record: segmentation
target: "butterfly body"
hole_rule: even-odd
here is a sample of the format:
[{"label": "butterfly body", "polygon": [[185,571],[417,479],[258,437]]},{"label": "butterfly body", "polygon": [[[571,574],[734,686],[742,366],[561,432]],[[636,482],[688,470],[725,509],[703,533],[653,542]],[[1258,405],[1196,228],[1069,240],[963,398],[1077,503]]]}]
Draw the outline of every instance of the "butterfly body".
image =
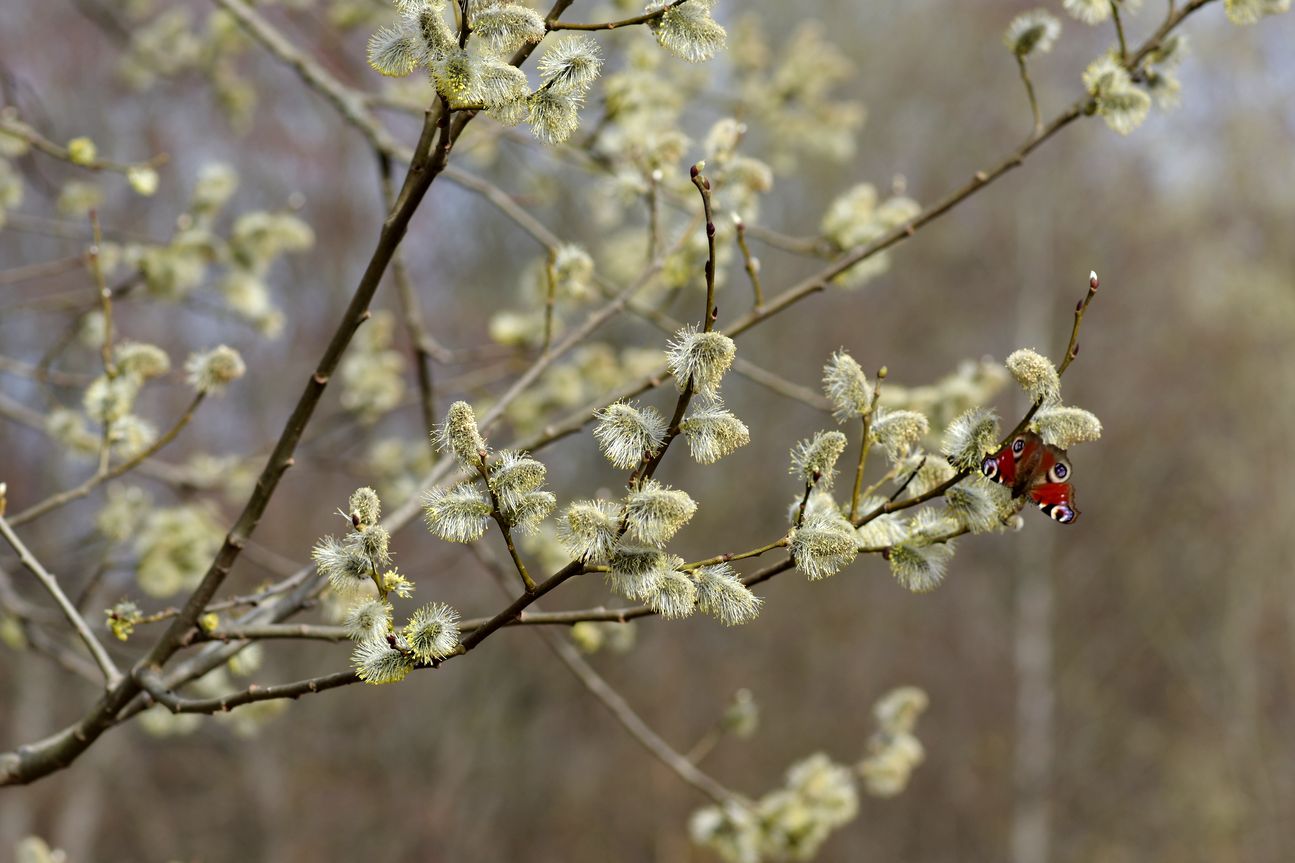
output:
[{"label": "butterfly body", "polygon": [[981,468],[983,474],[989,479],[1011,488],[1013,498],[1026,496],[1047,515],[1062,524],[1072,524],[1080,514],[1075,505],[1074,489],[1070,482],[1071,468],[1065,451],[1047,444],[1035,433],[1025,432],[1016,436],[1001,450],[984,458]]}]

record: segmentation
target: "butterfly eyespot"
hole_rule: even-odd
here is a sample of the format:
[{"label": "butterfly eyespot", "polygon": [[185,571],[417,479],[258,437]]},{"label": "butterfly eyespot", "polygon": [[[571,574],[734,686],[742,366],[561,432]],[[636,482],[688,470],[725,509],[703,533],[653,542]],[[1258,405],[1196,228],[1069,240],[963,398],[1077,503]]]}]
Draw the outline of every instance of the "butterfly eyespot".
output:
[{"label": "butterfly eyespot", "polygon": [[998,468],[997,461],[992,457],[986,457],[982,463],[982,473],[987,477],[991,479],[995,478],[998,473]]},{"label": "butterfly eyespot", "polygon": [[1059,463],[1054,465],[1051,471],[1051,480],[1055,482],[1060,482],[1065,480],[1069,473],[1068,467],[1065,464]]},{"label": "butterfly eyespot", "polygon": [[1024,438],[1018,438],[1013,441],[1011,446],[1013,453],[1018,455],[1023,452],[1025,446],[1025,442]]}]

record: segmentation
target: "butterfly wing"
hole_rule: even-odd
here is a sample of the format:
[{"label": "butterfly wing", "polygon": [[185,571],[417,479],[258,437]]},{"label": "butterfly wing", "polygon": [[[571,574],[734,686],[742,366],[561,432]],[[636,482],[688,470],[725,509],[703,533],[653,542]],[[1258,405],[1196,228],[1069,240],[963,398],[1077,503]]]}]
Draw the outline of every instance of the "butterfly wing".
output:
[{"label": "butterfly wing", "polygon": [[1062,524],[1071,524],[1079,517],[1080,511],[1075,507],[1073,486],[1067,482],[1044,482],[1031,487],[1028,493],[1029,499],[1034,503],[1047,515]]},{"label": "butterfly wing", "polygon": [[996,453],[986,456],[982,462],[981,471],[988,479],[1012,488],[1014,497],[1020,496],[1028,487],[1038,468],[1038,462],[1045,451],[1042,442],[1037,434],[1026,432],[1016,436],[1005,446]]},{"label": "butterfly wing", "polygon": [[1072,524],[1081,514],[1076,507],[1074,489],[1070,481],[1071,467],[1065,452],[1053,446],[1044,445],[1035,471],[1030,481],[1028,491],[1029,499],[1047,515],[1062,524]]}]

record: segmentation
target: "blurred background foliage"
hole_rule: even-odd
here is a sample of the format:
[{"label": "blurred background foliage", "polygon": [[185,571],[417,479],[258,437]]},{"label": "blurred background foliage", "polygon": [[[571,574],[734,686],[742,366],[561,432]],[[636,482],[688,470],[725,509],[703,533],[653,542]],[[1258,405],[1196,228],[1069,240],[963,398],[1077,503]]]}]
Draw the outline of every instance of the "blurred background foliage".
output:
[{"label": "blurred background foliage", "polygon": [[[825,845],[821,860],[1281,861],[1295,840],[1295,599],[1291,428],[1295,425],[1295,59],[1295,20],[1286,15],[1243,30],[1212,8],[1190,20],[1182,104],[1123,139],[1094,118],[1065,131],[1010,175],[894,251],[890,270],[855,291],[829,289],[741,339],[738,355],[813,389],[830,350],[845,346],[869,371],[886,364],[893,384],[929,384],[967,361],[1029,345],[1057,357],[1090,268],[1103,278],[1065,394],[1103,418],[1104,439],[1072,453],[1083,520],[1065,531],[1029,512],[1023,533],[964,538],[945,584],[929,595],[910,595],[875,557],[819,584],[792,574],[768,583],[766,609],[755,624],[726,630],[707,620],[641,622],[635,649],[591,659],[663,736],[684,751],[708,732],[737,688],[750,688],[762,711],[755,737],[721,742],[706,765],[729,786],[754,795],[778,785],[788,764],[817,750],[849,763],[863,754],[873,700],[897,684],[920,685],[931,699],[919,730],[928,754],[903,796],[861,800],[861,814]],[[193,734],[157,737],[135,724],[108,734],[70,770],[3,795],[0,849],[38,833],[77,860],[560,859],[573,861],[710,859],[686,840],[686,818],[703,801],[642,751],[525,631],[503,633],[479,653],[397,687],[350,687],[292,704],[248,738],[236,723],[200,719]],[[112,182],[101,211],[111,239],[168,238],[203,165],[223,161],[240,175],[230,212],[291,210],[315,231],[314,247],[279,259],[270,281],[283,332],[268,341],[201,289],[179,305],[123,301],[119,328],[172,351],[227,341],[246,357],[250,374],[184,435],[171,455],[261,453],[272,442],[366,261],[382,212],[370,149],[289,71],[255,47],[213,52],[231,33],[184,41],[211,21],[209,5],[15,0],[0,31],[4,99],[56,142],[85,134],[113,158],[169,153],[156,197],[145,199]],[[1029,129],[1029,112],[1001,33],[1022,2],[762,2],[719,4],[734,50],[743,46],[739,12],[759,21],[774,51],[816,26],[850,64],[835,92],[867,106],[856,149],[835,159],[788,155],[753,119],[749,151],[778,170],[758,223],[792,235],[814,235],[830,201],[859,181],[931,202],[1013,148]],[[480,198],[441,182],[414,221],[406,254],[435,338],[453,349],[488,343],[491,314],[516,302],[539,248]],[[830,422],[812,408],[730,375],[725,402],[751,426],[753,443],[711,469],[667,458],[660,478],[687,487],[702,506],[676,545],[690,559],[767,542],[796,490],[784,473],[787,447]],[[304,447],[256,535],[263,545],[301,562],[353,487],[375,482],[370,436],[423,440],[412,400],[370,429],[346,420],[331,389],[317,421],[324,430]],[[455,152],[601,261],[608,181],[480,125]],[[363,63],[366,34],[391,16],[383,3],[293,1],[271,11],[288,36],[343,80],[374,91],[383,83]],[[8,748],[73,719],[91,694],[42,659],[2,649],[0,727]],[[443,599],[473,616],[498,606],[497,589],[472,555],[409,529],[394,542],[402,570],[418,574],[420,600]],[[0,285],[0,354],[33,363],[75,320],[65,309],[16,309],[33,296],[89,289],[84,272]],[[106,559],[91,499],[38,523],[28,535],[52,569],[74,580]],[[1080,95],[1079,73],[1112,37],[1067,18],[1058,48],[1031,63],[1045,118]],[[85,464],[60,460],[43,434],[3,420],[0,451],[8,486],[50,490],[76,483]],[[695,88],[682,117],[690,142],[676,172],[701,155],[700,140],[731,103],[731,69],[724,60],[683,70]],[[561,502],[618,482],[584,432],[544,453]],[[3,269],[78,254],[82,243],[12,217],[0,235]],[[346,666],[346,645],[268,644],[265,676],[284,680]],[[50,215],[70,167],[38,161],[22,212]],[[770,293],[818,266],[754,241]],[[663,334],[631,320],[597,336],[619,348],[661,349]],[[489,396],[452,365],[439,369],[438,401]],[[634,28],[599,38],[613,70],[645,33]],[[601,585],[563,588],[564,608],[608,602]],[[244,593],[268,576],[244,559],[227,589]],[[749,302],[738,259],[719,304]],[[1134,40],[1159,21],[1160,2],[1128,22]],[[40,408],[36,388],[10,376],[3,391]],[[504,376],[523,368],[518,353],[500,349],[492,362]],[[162,417],[180,410],[184,395],[151,394]],[[624,10],[579,1],[580,20]],[[1009,420],[1025,406],[1013,391],[997,404]],[[412,374],[406,335],[395,327],[392,343]],[[223,522],[237,513],[235,496],[217,504]],[[409,118],[384,115],[411,141]],[[150,49],[175,62],[159,76]],[[700,295],[670,309],[692,317]],[[597,117],[597,87],[579,137]],[[388,285],[377,306],[397,309]],[[1051,852],[1037,855],[1040,823]]]}]

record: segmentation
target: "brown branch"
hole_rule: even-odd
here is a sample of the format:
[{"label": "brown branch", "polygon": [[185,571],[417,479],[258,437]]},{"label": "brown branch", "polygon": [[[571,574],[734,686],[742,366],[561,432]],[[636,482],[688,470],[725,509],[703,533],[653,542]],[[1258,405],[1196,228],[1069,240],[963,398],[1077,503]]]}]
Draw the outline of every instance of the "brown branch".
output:
[{"label": "brown branch", "polygon": [[192,699],[183,697],[168,689],[155,669],[137,669],[132,673],[136,682],[148,695],[174,713],[192,713],[211,714],[229,711],[239,706],[255,702],[284,699],[296,699],[304,695],[313,694],[358,682],[358,678],[353,670],[349,670],[281,685],[261,686],[254,684],[242,691],[223,696],[204,699]]},{"label": "brown branch", "polygon": [[[403,255],[398,249],[393,258],[391,267],[402,314],[402,320],[415,354],[416,379],[418,383],[423,435],[431,432],[436,423],[432,365],[433,361],[434,344],[425,326],[418,296],[406,268]],[[380,172],[384,203],[389,212],[395,202],[395,192],[392,179],[391,158],[384,154],[379,156]]]},{"label": "brown branch", "polygon": [[625,699],[604,680],[579,654],[571,644],[557,636],[541,631],[540,635],[563,663],[585,687],[647,751],[685,782],[721,806],[744,803],[740,797],[722,785],[666,743],[632,708]]},{"label": "brown branch", "polygon": [[1028,72],[1025,55],[1020,54],[1015,55],[1018,66],[1020,77],[1025,88],[1032,115],[1032,135],[1037,136],[1042,132],[1042,119],[1034,87]]},{"label": "brown branch", "polygon": [[862,481],[871,444],[871,424],[876,408],[879,397],[881,381],[886,377],[886,369],[884,365],[876,374],[874,382],[873,391],[868,409],[862,418],[862,431],[859,460],[856,469],[849,514],[850,521],[856,517],[861,493]]},{"label": "brown branch", "polygon": [[484,458],[478,468],[481,478],[491,501],[491,516],[499,528],[504,539],[511,558],[527,592],[532,594],[536,589],[536,584],[528,572],[515,545],[508,520],[502,511],[495,491],[491,484]]},{"label": "brown branch", "polygon": [[86,621],[63,591],[55,576],[47,570],[31,552],[12,529],[8,520],[0,515],[0,534],[17,554],[22,565],[32,573],[56,602],[65,617],[87,649],[102,673],[108,688],[116,686],[121,679],[121,673],[103,646],[92,633]]},{"label": "brown branch", "polygon": [[698,190],[702,200],[708,249],[708,257],[705,266],[706,292],[706,304],[703,325],[703,332],[712,332],[718,312],[715,305],[716,229],[713,219],[710,181],[699,171],[700,165],[693,167],[690,173],[693,184]]},{"label": "brown branch", "polygon": [[556,250],[550,249],[545,261],[546,290],[543,337],[540,353],[544,354],[548,352],[552,341],[555,305],[557,276],[556,271]]},{"label": "brown branch", "polygon": [[318,63],[295,47],[257,11],[243,0],[213,0],[216,4],[229,13],[252,38],[279,60],[289,65],[308,86],[326,99],[346,122],[361,132],[376,152],[394,158],[400,158],[402,147],[370,114],[364,99],[359,93],[343,84],[327,72]]},{"label": "brown branch", "polygon": [[753,290],[753,308],[758,309],[763,308],[764,302],[762,287],[759,276],[759,260],[752,255],[746,238],[747,226],[741,218],[735,215],[736,240],[743,258],[744,266]]},{"label": "brown branch", "polygon": [[549,31],[558,30],[592,31],[613,30],[626,27],[651,23],[664,16],[669,9],[683,4],[689,0],[676,0],[662,8],[649,13],[615,21],[596,23],[572,23],[556,21],[545,22]]},{"label": "brown branch", "polygon": [[145,161],[136,163],[125,163],[107,159],[94,159],[88,162],[74,161],[68,148],[60,145],[46,138],[33,127],[19,120],[0,115],[0,136],[12,137],[24,142],[37,151],[51,157],[88,170],[98,172],[104,171],[125,174],[138,167],[158,167],[168,160],[167,154],[158,154]]},{"label": "brown branch", "polygon": [[86,261],[85,255],[79,253],[53,260],[9,268],[0,272],[0,285],[16,284],[23,281],[57,275],[78,269],[85,265]]},{"label": "brown branch", "polygon": [[193,399],[186,410],[170,429],[144,450],[116,466],[110,467],[105,463],[89,478],[77,486],[51,496],[14,515],[9,521],[16,526],[21,526],[70,502],[86,496],[99,485],[128,473],[171,443],[191,421],[198,407],[205,398],[205,394],[200,392]]}]

